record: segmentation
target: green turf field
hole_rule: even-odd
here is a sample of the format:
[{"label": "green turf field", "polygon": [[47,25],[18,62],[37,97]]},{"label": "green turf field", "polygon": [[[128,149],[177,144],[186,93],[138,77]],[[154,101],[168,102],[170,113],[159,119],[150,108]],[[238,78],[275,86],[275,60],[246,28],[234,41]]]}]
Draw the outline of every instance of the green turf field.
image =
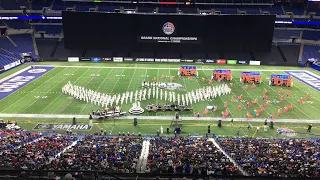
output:
[{"label": "green turf field", "polygon": [[[177,76],[178,69],[181,64],[157,64],[153,63],[145,64],[121,63],[69,63],[43,62],[36,65],[52,65],[56,66],[53,70],[0,101],[0,114],[54,114],[77,115],[87,115],[93,110],[101,109],[101,107],[75,99],[61,93],[61,88],[69,81],[76,85],[83,86],[102,93],[122,93],[128,91],[133,91],[141,89],[141,81],[151,81],[152,77],[157,77],[158,82],[170,82],[169,76]],[[233,69],[233,86],[231,95],[220,96],[211,101],[205,101],[192,105],[193,112],[180,112],[181,117],[192,117],[194,112],[201,113],[201,117],[221,117],[224,102],[228,101],[228,108],[231,113],[229,118],[244,118],[248,112],[252,114],[254,110],[265,104],[262,100],[264,90],[268,90],[268,95],[269,99],[279,99],[280,97],[278,93],[279,87],[267,85],[271,74],[286,74],[281,70],[307,70],[296,67],[247,66],[230,65],[197,65],[197,69],[209,69],[207,70],[198,70],[200,79],[195,78],[190,82],[185,78],[181,80],[175,80],[175,83],[179,83],[185,87],[186,91],[190,91],[208,85],[202,82],[202,77],[209,78],[212,74],[212,70],[217,69]],[[284,97],[287,91],[291,91],[291,97],[276,105],[272,104],[258,117],[252,118],[269,118],[271,114],[275,114],[275,121],[278,119],[293,119],[316,120],[320,119],[320,114],[318,110],[320,106],[320,93],[294,78],[294,85],[292,88],[282,87],[285,91]],[[153,131],[161,126],[167,127],[170,122],[153,120],[152,121],[142,120],[150,125],[141,125],[140,129],[132,129],[132,120],[118,120],[114,126],[113,122],[107,122],[95,125],[91,132],[97,131],[101,128],[111,132],[109,125],[115,128],[112,131],[113,135],[119,131],[141,132],[145,134],[155,134]],[[242,90],[242,85],[239,80],[241,72],[247,70],[260,70],[263,77],[263,84],[257,84],[257,89],[251,89],[250,84],[247,91]],[[196,122],[186,122],[184,133],[186,134],[198,132],[200,134],[205,132],[208,122]],[[32,123],[21,122],[27,128],[33,128],[35,123],[46,121],[53,123],[70,123],[70,120],[64,119],[29,119]],[[276,117],[278,109],[292,103],[295,105],[295,109]],[[173,116],[175,112],[145,112],[141,116]],[[227,129],[217,129],[218,133],[222,135],[235,135],[237,127],[231,127]],[[202,113],[205,107],[214,105],[218,107],[218,111],[209,113],[204,116]],[[298,98],[302,97],[305,98],[308,92],[311,94],[311,99],[307,101],[302,105],[298,105]],[[254,105],[250,109],[246,109],[246,102],[254,99],[258,99],[258,105]],[[304,133],[306,124],[289,124],[294,128]],[[146,107],[149,102],[165,104],[165,101],[155,100],[148,100],[141,102],[142,107]],[[26,66],[22,66],[2,74],[0,78],[4,78]],[[241,94],[244,96],[244,102],[231,102],[232,95],[235,98]],[[263,137],[268,137],[275,136],[275,132],[262,133],[258,132],[256,136]],[[122,109],[127,112],[133,105],[129,103],[122,106]],[[244,106],[242,111],[236,110],[239,104]],[[219,83],[214,81],[213,85],[218,85]],[[184,93],[184,91],[176,91],[176,93]],[[319,75],[320,73],[310,70],[314,73]],[[166,78],[159,78],[163,74]],[[276,125],[279,127],[286,123]],[[251,136],[255,133],[252,129]],[[109,68],[111,67],[122,67],[120,68]],[[83,123],[88,122],[83,119]]]},{"label": "green turf field", "polygon": [[[170,82],[169,76],[177,76],[178,69],[158,69],[147,69],[150,68],[157,68],[157,65],[145,64],[137,66],[137,68],[126,69],[125,67],[116,69],[115,68],[93,67],[57,67],[43,76],[11,95],[0,101],[2,105],[0,108],[0,113],[25,114],[88,114],[93,110],[99,109],[100,107],[71,98],[61,93],[61,88],[69,81],[77,85],[86,87],[102,93],[122,93],[128,91],[134,91],[141,88],[141,83],[143,80],[150,81],[153,77],[157,77],[158,82]],[[239,81],[241,70],[240,68],[252,68],[252,66],[211,66],[212,69],[219,68],[225,68],[240,69],[233,71],[233,86],[231,95],[221,96],[211,101],[206,101],[191,105],[194,110],[193,112],[181,112],[181,116],[193,116],[194,111],[202,113],[205,107],[211,105],[218,106],[218,111],[209,113],[201,116],[217,117],[221,117],[221,112],[225,110],[223,107],[223,102],[228,101],[229,103],[228,108],[231,112],[230,117],[240,118],[245,117],[247,112],[251,113],[261,105],[263,105],[262,97],[262,93],[265,89],[269,91],[268,96],[271,99],[279,99],[278,91],[280,87],[272,87],[267,84],[271,74],[276,73],[284,73],[276,69],[284,69],[284,67],[268,67],[270,71],[261,71],[263,78],[263,83],[259,85],[257,89],[251,89],[249,85],[248,91],[244,91]],[[286,119],[320,119],[320,114],[317,110],[320,105],[320,94],[306,85],[294,79],[294,87],[290,88],[284,87],[285,93],[287,90],[291,91],[291,98],[286,98],[284,102],[275,105],[271,104],[260,117],[263,118],[269,118],[272,113],[275,114],[279,108],[292,103],[296,105],[294,110],[275,118]],[[190,82],[185,78],[181,80],[174,80],[184,86],[187,91],[205,86],[208,84],[200,82],[202,77],[209,78],[212,74],[212,70],[200,70],[199,73],[200,78],[194,79]],[[305,97],[309,92],[312,98],[303,105],[298,107],[297,103],[299,97]],[[146,113],[143,116],[173,116],[173,112]],[[245,108],[246,102],[254,99],[258,99],[258,105],[253,106],[249,109]],[[242,93],[244,97],[245,102],[237,102],[231,103],[231,96],[238,97]],[[126,111],[133,105],[129,103],[121,107]],[[156,100],[152,100],[151,103],[165,103],[164,101]],[[239,104],[244,106],[242,111],[236,110]],[[146,107],[149,101],[142,101],[142,107]],[[179,67],[179,65],[172,65],[167,68]],[[162,74],[167,77],[163,79],[159,78]],[[117,64],[104,64],[107,65],[117,66]],[[217,81],[212,85],[219,85]],[[132,67],[136,64],[128,64]],[[185,93],[178,91],[175,93]],[[94,64],[99,66],[102,64]],[[197,68],[202,68],[201,65]],[[100,76],[93,76],[98,74]]]}]

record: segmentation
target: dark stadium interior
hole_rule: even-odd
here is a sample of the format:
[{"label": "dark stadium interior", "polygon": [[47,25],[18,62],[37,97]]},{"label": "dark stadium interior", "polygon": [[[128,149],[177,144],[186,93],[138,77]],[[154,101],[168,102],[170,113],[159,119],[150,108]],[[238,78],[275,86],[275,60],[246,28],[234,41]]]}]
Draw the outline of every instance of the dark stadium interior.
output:
[{"label": "dark stadium interior", "polygon": [[[5,72],[17,61],[30,62],[68,62],[68,58],[75,57],[82,59],[92,58],[111,59],[115,57],[128,58],[152,58],[154,63],[155,58],[186,60],[215,60],[260,61],[262,65],[287,66],[306,66],[310,60],[320,60],[320,2],[303,0],[132,0],[128,1],[122,0],[111,1],[97,0],[86,1],[76,0],[0,0],[0,73]],[[320,179],[320,139],[292,139],[216,138],[215,144],[204,137],[143,137],[135,135],[120,134],[116,137],[95,135],[58,135],[51,133],[0,130],[0,179],[54,179],[57,175],[66,180],[73,176],[75,180],[95,179],[194,179],[282,179]],[[161,42],[157,40],[142,40],[142,37],[181,37],[189,39],[176,42]],[[149,144],[145,164],[138,163],[146,140]],[[137,173],[137,169],[145,166],[145,173]],[[167,27],[169,34],[164,34]],[[9,134],[11,138],[4,138]],[[229,155],[228,158],[222,151]]]}]

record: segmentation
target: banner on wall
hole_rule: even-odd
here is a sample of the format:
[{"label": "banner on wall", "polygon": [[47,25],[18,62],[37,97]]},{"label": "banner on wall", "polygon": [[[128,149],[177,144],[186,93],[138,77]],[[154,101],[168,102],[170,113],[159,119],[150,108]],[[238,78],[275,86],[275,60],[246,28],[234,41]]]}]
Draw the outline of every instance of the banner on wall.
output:
[{"label": "banner on wall", "polygon": [[216,64],[226,64],[228,62],[224,59],[217,59],[216,62]]},{"label": "banner on wall", "polygon": [[213,64],[217,62],[213,59],[206,59],[205,61],[204,59],[204,63]]},{"label": "banner on wall", "polygon": [[227,60],[227,64],[229,64],[233,65],[237,64],[237,60]]},{"label": "banner on wall", "polygon": [[123,62],[123,57],[113,57],[113,61],[116,62]]},{"label": "banner on wall", "polygon": [[243,60],[240,61],[239,59],[238,64],[248,64],[248,61],[241,61]]},{"label": "banner on wall", "polygon": [[91,62],[101,62],[101,58],[99,57],[91,57]]},{"label": "banner on wall", "polygon": [[112,58],[105,57],[101,59],[104,61],[112,61]]},{"label": "banner on wall", "polygon": [[79,57],[68,57],[68,62],[79,62]]},{"label": "banner on wall", "polygon": [[251,61],[250,60],[249,65],[260,65],[260,61]]},{"label": "banner on wall", "polygon": [[181,59],[180,62],[191,63],[195,62],[194,61],[193,59]]},{"label": "banner on wall", "polygon": [[4,66],[4,70],[7,70],[12,68],[21,64],[20,60],[13,62]]},{"label": "banner on wall", "polygon": [[[136,61],[139,62],[153,62],[156,60],[152,58],[136,58]],[[160,60],[159,62],[161,62]]]},{"label": "banner on wall", "polygon": [[131,58],[127,57],[129,58],[123,58],[123,61],[128,62],[133,62],[134,60],[135,59]]},{"label": "banner on wall", "polygon": [[205,61],[202,59],[198,59],[193,62],[197,63],[203,63]]},{"label": "banner on wall", "polygon": [[80,57],[80,61],[91,61],[91,58],[87,57]]},{"label": "banner on wall", "polygon": [[156,62],[180,62],[180,59],[159,59],[157,58],[153,60]]}]

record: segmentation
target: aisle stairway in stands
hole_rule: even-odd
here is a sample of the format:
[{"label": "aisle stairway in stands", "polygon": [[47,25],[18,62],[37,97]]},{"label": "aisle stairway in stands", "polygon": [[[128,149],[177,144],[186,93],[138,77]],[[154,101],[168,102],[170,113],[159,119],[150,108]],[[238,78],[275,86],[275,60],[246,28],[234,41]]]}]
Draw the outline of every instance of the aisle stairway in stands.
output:
[{"label": "aisle stairway in stands", "polygon": [[216,147],[217,148],[231,161],[234,165],[236,165],[242,174],[242,175],[247,176],[249,176],[249,174],[242,169],[242,167],[237,164],[235,160],[228,155],[220,146],[215,140],[214,138],[210,138],[207,140],[213,142],[213,143]]},{"label": "aisle stairway in stands", "polygon": [[139,160],[136,167],[136,171],[139,173],[141,173],[145,172],[146,167],[148,158],[150,143],[150,139],[147,139],[143,141],[143,146],[141,152],[141,156],[140,154]]}]

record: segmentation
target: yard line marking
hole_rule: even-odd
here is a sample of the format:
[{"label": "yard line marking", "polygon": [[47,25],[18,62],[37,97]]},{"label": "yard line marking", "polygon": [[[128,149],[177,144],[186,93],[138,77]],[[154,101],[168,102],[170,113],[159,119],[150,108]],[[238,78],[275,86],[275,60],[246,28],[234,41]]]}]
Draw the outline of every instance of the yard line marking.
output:
[{"label": "yard line marking", "polygon": [[[295,108],[297,109],[304,114],[310,119],[313,119],[301,110],[299,108]],[[267,85],[266,84],[267,87],[276,93],[277,93],[275,90]],[[290,101],[286,99],[284,100],[292,103],[290,104],[295,104],[291,102],[293,101]],[[263,73],[261,74],[265,74],[265,75],[267,74]],[[282,108],[280,106],[277,107]]]},{"label": "yard line marking", "polygon": [[[43,112],[53,103],[62,95],[64,94],[60,92],[60,94],[49,104],[39,113],[41,114]],[[76,83],[81,76],[79,76],[79,78],[75,81]],[[87,71],[82,74],[88,73],[87,72],[89,69]],[[79,68],[74,71],[75,73]],[[64,81],[66,79],[65,77]],[[60,82],[61,84],[61,81]]]},{"label": "yard line marking", "polygon": [[[132,67],[114,66],[108,66],[104,67],[98,66],[69,66],[51,65],[37,65],[35,66],[54,67],[64,67],[68,68],[72,67],[87,68],[95,68],[112,69],[133,69],[136,67]],[[288,71],[288,69],[285,70],[271,69],[240,69],[242,68],[235,69],[225,68],[221,68],[221,70],[225,70],[240,71],[264,71],[268,72],[279,71]],[[143,67],[137,67],[137,69],[145,69],[156,70],[156,69],[163,70],[170,70],[168,69],[175,70],[179,70],[179,68],[161,68]],[[197,70],[212,70],[215,68],[200,68]],[[291,70],[289,69],[291,71],[306,71],[308,70],[295,69]]]},{"label": "yard line marking", "polygon": [[[132,80],[137,69],[135,68],[131,78],[128,86],[126,92],[128,91],[130,86],[132,82]],[[136,66],[135,65],[135,67],[136,67]]]},{"label": "yard line marking", "polygon": [[[27,106],[27,107],[22,110],[22,112],[23,112],[30,107],[35,103],[40,100],[38,99],[37,99],[32,103]],[[47,93],[44,93],[44,95],[48,94],[48,92],[49,92],[55,87],[60,84],[58,83],[57,82],[54,86],[49,89]],[[66,76],[62,81],[66,79],[68,76]],[[77,68],[74,72],[78,70],[80,68]]]},{"label": "yard line marking", "polygon": [[[117,80],[115,84],[110,92],[112,93],[113,91],[120,79],[120,78],[121,77],[117,78]],[[124,70],[124,68],[121,73],[121,76],[123,74]],[[119,92],[119,94],[120,94],[120,93]]]},{"label": "yard line marking", "polygon": [[[61,113],[73,102],[74,98],[72,99],[71,100],[60,112]],[[97,77],[95,76],[93,76],[90,81],[89,81],[83,86],[85,87],[95,78]],[[100,68],[95,74],[95,75],[99,73],[101,70]],[[81,77],[85,74],[84,72],[75,82],[79,79],[80,79],[80,77]],[[90,69],[89,67],[88,70],[86,72]]]},{"label": "yard line marking", "polygon": [[[160,83],[159,80],[160,79],[159,76],[159,68],[157,71],[157,78],[156,76],[158,84]],[[160,89],[158,90],[159,96],[158,95],[159,99],[161,95],[160,93]],[[156,98],[156,105],[158,105],[158,98]],[[156,114],[157,116],[157,111]],[[158,86],[157,88],[159,88]]]},{"label": "yard line marking", "polygon": [[[5,109],[4,108],[3,112],[9,108],[13,105],[15,104],[26,97],[29,93],[32,93],[37,89],[45,84],[57,75],[59,74],[59,73],[55,75],[48,79],[49,80],[44,81],[44,83],[40,83],[42,84],[38,86],[38,87],[27,93],[16,101],[9,106]],[[24,86],[24,88],[31,84],[35,82],[38,82],[36,81],[32,81],[34,82],[27,84],[29,85]],[[67,69],[66,67],[64,70],[61,71],[63,71]],[[14,93],[13,93],[11,94],[16,94]],[[44,77],[43,75],[42,77]],[[1,99],[0,101],[1,103]]]},{"label": "yard line marking", "polygon": [[[97,91],[99,91],[100,88],[105,81],[109,76],[113,70],[112,68],[111,70],[108,74],[100,84],[96,90]],[[79,114],[81,114],[85,108],[88,104],[88,101],[83,107]]]}]

